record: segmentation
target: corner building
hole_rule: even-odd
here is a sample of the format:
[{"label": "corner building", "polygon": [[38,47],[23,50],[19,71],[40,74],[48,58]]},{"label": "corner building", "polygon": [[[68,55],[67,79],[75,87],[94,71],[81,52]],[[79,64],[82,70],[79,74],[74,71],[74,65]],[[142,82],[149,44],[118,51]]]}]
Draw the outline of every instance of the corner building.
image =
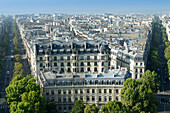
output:
[{"label": "corner building", "polygon": [[46,69],[54,71],[61,74],[72,73],[107,73],[110,67],[110,49],[107,44],[101,41],[88,40],[68,41],[62,41],[56,40],[54,41],[53,41],[41,44],[36,44],[35,46],[36,66],[35,68],[36,72],[36,76],[38,75],[40,70]]},{"label": "corner building", "polygon": [[74,107],[74,103],[76,100],[80,100],[84,101],[86,105],[94,103],[101,109],[102,105],[103,105],[112,100],[121,100],[120,95],[121,90],[124,82],[128,76],[127,70],[125,69],[115,69],[106,73],[99,73],[93,74],[95,73],[69,74],[58,74],[51,71],[45,71],[47,70],[40,71],[40,74],[38,75],[38,79],[41,90],[41,94],[43,95],[46,100],[54,100],[57,105],[57,108],[60,113],[69,113],[72,109]]}]

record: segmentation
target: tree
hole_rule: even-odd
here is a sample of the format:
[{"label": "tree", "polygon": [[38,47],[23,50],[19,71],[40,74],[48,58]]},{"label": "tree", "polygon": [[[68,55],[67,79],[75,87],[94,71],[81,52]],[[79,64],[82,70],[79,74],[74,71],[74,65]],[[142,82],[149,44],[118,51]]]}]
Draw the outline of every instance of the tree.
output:
[{"label": "tree", "polygon": [[150,88],[150,86],[147,82],[146,83],[144,79],[140,79],[136,80],[137,79],[130,79],[132,78],[128,79],[124,82],[123,87],[121,91],[121,101],[122,103],[126,108],[128,112],[133,112],[137,113],[144,112],[149,112],[153,113],[156,112],[157,107],[158,103],[158,102],[155,98],[154,94]]},{"label": "tree", "polygon": [[22,64],[23,63],[15,62],[14,68],[13,71],[13,77],[20,75],[23,75],[23,68],[21,67],[23,67]]},{"label": "tree", "polygon": [[98,113],[99,109],[96,105],[97,104],[90,104],[92,105],[87,105],[85,109],[84,108],[84,113]]},{"label": "tree", "polygon": [[51,100],[49,100],[46,102],[45,111],[44,113],[58,113],[58,111],[57,111],[55,102]]},{"label": "tree", "polygon": [[170,80],[170,61],[169,59],[167,63],[168,67],[168,72],[169,78]]},{"label": "tree", "polygon": [[20,62],[21,60],[21,55],[20,54],[16,54],[14,57],[16,62]]},{"label": "tree", "polygon": [[83,104],[85,104],[82,100],[78,100],[74,103],[74,107],[71,112],[72,113],[84,113],[85,105]]},{"label": "tree", "polygon": [[7,94],[6,96],[6,100],[7,102],[10,106],[10,112],[19,113],[43,113],[44,111],[45,105],[45,101],[43,97],[41,96],[40,95],[40,90],[39,86],[35,83],[35,79],[31,76],[33,75],[28,75],[24,78],[20,75],[15,77],[14,78],[10,83],[9,86],[5,89]]},{"label": "tree", "polygon": [[142,78],[150,85],[151,90],[155,93],[157,93],[158,89],[159,91],[160,81],[158,80],[158,76],[156,72],[155,71],[151,72],[152,71],[148,70],[143,74]]},{"label": "tree", "polygon": [[164,55],[167,60],[169,60],[170,58],[170,46],[169,46],[165,49],[164,53],[166,53]]},{"label": "tree", "polygon": [[110,101],[106,104],[103,106],[102,105],[101,112],[102,113],[122,113],[126,112],[125,109],[125,108],[122,104],[122,103],[116,100],[112,101]]}]

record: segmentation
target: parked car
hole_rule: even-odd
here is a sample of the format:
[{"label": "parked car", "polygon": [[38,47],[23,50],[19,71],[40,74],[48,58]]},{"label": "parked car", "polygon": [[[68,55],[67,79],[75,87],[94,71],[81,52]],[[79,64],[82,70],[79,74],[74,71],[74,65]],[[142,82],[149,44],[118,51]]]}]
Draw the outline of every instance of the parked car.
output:
[{"label": "parked car", "polygon": [[6,74],[9,75],[9,71],[7,71]]}]

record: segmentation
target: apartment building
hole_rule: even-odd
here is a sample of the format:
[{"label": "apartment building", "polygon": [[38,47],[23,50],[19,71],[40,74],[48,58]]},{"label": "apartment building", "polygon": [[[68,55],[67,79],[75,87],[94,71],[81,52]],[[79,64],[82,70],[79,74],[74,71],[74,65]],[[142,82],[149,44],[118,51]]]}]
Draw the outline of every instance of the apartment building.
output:
[{"label": "apartment building", "polygon": [[120,92],[124,82],[128,76],[128,74],[126,68],[121,68],[123,69],[115,69],[106,73],[90,73],[70,74],[58,74],[54,72],[47,70],[41,70],[38,76],[39,84],[41,89],[41,93],[45,98],[47,100],[54,100],[57,105],[57,108],[60,113],[69,113],[72,109],[74,107],[74,103],[76,100],[80,100],[84,101],[86,105],[94,103],[101,109],[102,105],[106,104],[108,101],[115,100],[120,100]]},{"label": "apartment building", "polygon": [[54,40],[56,41],[46,42],[48,43],[35,44],[35,58],[36,64],[35,62],[37,76],[40,70],[46,69],[55,71],[62,74],[63,73],[106,73],[110,68],[110,48],[109,48],[107,43],[100,41],[99,42],[92,40],[80,40],[64,41]]}]

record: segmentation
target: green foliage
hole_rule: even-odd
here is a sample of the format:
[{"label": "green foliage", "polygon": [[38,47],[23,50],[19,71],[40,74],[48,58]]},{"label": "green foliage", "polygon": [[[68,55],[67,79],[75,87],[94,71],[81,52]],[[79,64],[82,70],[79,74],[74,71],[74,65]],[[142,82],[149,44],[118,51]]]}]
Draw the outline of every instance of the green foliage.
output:
[{"label": "green foliage", "polygon": [[167,60],[170,60],[170,46],[169,46],[165,49],[164,53],[166,53],[164,55]]},{"label": "green foliage", "polygon": [[84,113],[98,113],[99,109],[96,105],[97,104],[90,104],[92,105],[87,105],[85,109],[84,108]]},{"label": "green foliage", "polygon": [[10,112],[17,113],[43,113],[44,111],[45,105],[45,101],[43,97],[41,96],[40,95],[40,90],[39,86],[35,83],[35,79],[30,75],[26,75],[28,76],[24,78],[23,77],[19,75],[20,76],[13,77],[15,78],[11,81],[9,86],[5,89],[7,94],[6,96],[6,100],[7,102],[10,106]]},{"label": "green foliage", "polygon": [[23,67],[22,63],[16,62],[15,63],[13,71],[13,77],[20,75],[23,75]]},{"label": "green foliage", "polygon": [[0,42],[0,75],[2,73],[3,67],[3,60],[1,59],[4,59],[5,55],[6,55],[9,48],[9,30],[11,27],[11,20],[13,19],[9,18],[6,18],[4,21],[4,30],[5,28],[4,34],[1,41]]},{"label": "green foliage", "polygon": [[168,74],[170,80],[170,61],[169,59],[167,63],[168,67]]},{"label": "green foliage", "polygon": [[21,55],[20,54],[16,54],[14,57],[16,62],[20,62],[21,60]]},{"label": "green foliage", "polygon": [[55,102],[51,100],[48,100],[46,103],[45,112],[43,113],[58,113],[58,111],[57,111]]},{"label": "green foliage", "polygon": [[13,32],[14,38],[13,39],[13,43],[15,47],[14,48],[14,53],[16,54],[20,54],[20,47],[19,49],[20,44],[18,36],[18,32],[16,27],[16,23],[17,22],[13,21]]},{"label": "green foliage", "polygon": [[153,113],[156,112],[158,102],[157,101],[155,98],[154,94],[150,88],[150,86],[147,82],[146,83],[144,79],[137,79],[139,80],[133,79],[128,79],[124,82],[123,87],[123,89],[121,91],[121,101],[122,103],[126,108],[128,112],[137,113],[145,112],[149,112]]},{"label": "green foliage", "polygon": [[153,30],[152,29],[152,34],[151,38],[152,37],[151,46],[148,62],[148,68],[149,70],[158,72],[158,68],[160,68],[160,59],[158,50],[160,49],[158,49],[160,42],[159,28],[158,26],[160,25],[160,21],[157,17],[154,21],[154,23],[152,28]]},{"label": "green foliage", "polygon": [[72,113],[84,113],[85,105],[83,104],[85,104],[82,100],[78,100],[74,103],[74,107],[71,112]]},{"label": "green foliage", "polygon": [[159,91],[160,81],[158,80],[158,76],[157,73],[153,71],[152,73],[150,70],[148,70],[143,74],[142,78],[150,85],[151,90],[155,93],[157,93],[158,89]]},{"label": "green foliage", "polygon": [[102,113],[125,113],[126,112],[125,108],[122,104],[121,102],[115,100],[113,101],[109,101],[108,103],[103,106],[102,105],[101,112]]},{"label": "green foliage", "polygon": [[161,27],[161,31],[164,44],[165,50],[164,51],[164,55],[166,59],[168,62],[167,61],[168,74],[170,80],[170,60],[169,62],[170,58],[170,45],[167,39],[166,30],[164,27]]}]

